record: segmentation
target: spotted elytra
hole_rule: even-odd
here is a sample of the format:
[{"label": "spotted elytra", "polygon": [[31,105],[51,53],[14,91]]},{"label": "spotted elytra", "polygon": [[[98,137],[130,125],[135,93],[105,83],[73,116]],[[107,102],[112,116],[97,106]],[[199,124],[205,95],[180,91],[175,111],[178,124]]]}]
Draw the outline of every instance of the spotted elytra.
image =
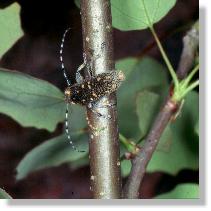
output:
[{"label": "spotted elytra", "polygon": [[65,93],[65,101],[70,104],[78,104],[83,105],[85,106],[95,102],[101,98],[102,97],[110,94],[116,91],[119,87],[121,83],[124,79],[124,75],[122,71],[111,71],[111,72],[99,74],[90,78],[91,79],[86,79],[81,83],[77,83],[73,85],[66,88]]}]

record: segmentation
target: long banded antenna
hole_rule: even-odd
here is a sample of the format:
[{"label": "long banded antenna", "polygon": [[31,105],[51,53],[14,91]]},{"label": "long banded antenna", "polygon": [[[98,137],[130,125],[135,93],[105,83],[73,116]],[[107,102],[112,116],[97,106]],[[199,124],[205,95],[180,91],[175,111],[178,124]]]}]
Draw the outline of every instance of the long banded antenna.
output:
[{"label": "long banded antenna", "polygon": [[71,84],[69,79],[68,79],[64,64],[63,53],[64,44],[66,35],[70,29],[69,27],[68,29],[66,29],[63,35],[60,47],[60,56],[61,68],[63,72],[63,74],[68,86],[72,85]]},{"label": "long banded antenna", "polygon": [[[63,55],[64,44],[66,35],[70,29],[69,27],[68,29],[66,29],[63,35],[60,47],[60,56],[61,68],[63,72],[63,75],[66,81],[68,86],[72,85],[71,84],[70,80],[69,80],[65,69]],[[81,151],[77,149],[73,143],[73,142],[70,135],[69,126],[69,112],[68,103],[66,104],[65,121],[65,132],[67,136],[67,138],[73,150],[77,151],[78,152],[84,152],[86,151]]]},{"label": "long banded antenna", "polygon": [[69,113],[68,102],[66,105],[65,123],[65,129],[67,136],[68,139],[70,144],[71,144],[71,146],[73,149],[74,150],[78,152],[86,152],[84,151],[78,150],[73,143],[71,139],[70,133],[69,130],[69,120],[68,119]]}]

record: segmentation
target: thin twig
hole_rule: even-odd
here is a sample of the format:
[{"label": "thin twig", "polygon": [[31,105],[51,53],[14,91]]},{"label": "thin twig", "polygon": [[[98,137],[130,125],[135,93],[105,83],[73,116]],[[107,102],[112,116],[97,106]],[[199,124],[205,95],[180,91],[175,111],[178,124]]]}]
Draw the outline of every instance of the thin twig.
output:
[{"label": "thin twig", "polygon": [[[132,162],[132,167],[131,172],[126,183],[124,187],[124,198],[139,198],[139,188],[146,170],[148,164],[156,148],[160,138],[163,132],[170,121],[174,116],[178,110],[180,106],[169,98],[168,98],[166,102],[157,116],[147,137],[143,146],[138,154]],[[194,56],[198,47],[198,27],[196,23],[191,30],[187,33],[183,40],[184,45],[178,69],[177,74],[180,80],[184,79],[192,66],[194,62]]]},{"label": "thin twig", "polygon": [[[99,117],[89,109],[87,109],[87,113],[90,136],[90,157],[91,179],[91,190],[93,193],[93,197],[99,199],[105,199],[121,198],[121,179],[120,172],[119,149],[119,137],[117,123],[117,110],[115,106],[104,108],[100,108],[103,101],[108,101],[109,104],[116,105],[116,94],[109,95],[111,96],[106,97],[98,102],[99,107],[97,107],[97,111],[107,116],[111,116],[111,119]],[[113,50],[112,29],[111,21],[110,0],[82,0],[81,3],[82,28],[83,32],[83,40],[84,52],[89,65],[91,68],[94,75],[114,70]]]},{"label": "thin twig", "polygon": [[177,75],[180,80],[186,77],[186,76],[188,72],[191,68],[193,66],[195,57],[199,44],[199,22],[197,21],[192,28],[191,28],[183,39],[183,49],[178,67],[177,71]]}]

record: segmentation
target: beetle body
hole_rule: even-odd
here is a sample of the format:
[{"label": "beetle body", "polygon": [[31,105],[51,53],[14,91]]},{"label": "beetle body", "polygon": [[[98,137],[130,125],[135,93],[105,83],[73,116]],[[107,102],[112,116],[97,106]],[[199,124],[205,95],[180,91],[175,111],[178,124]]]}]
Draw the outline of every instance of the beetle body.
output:
[{"label": "beetle body", "polygon": [[96,102],[98,100],[102,97],[110,94],[114,92],[118,89],[125,77],[122,71],[113,71],[105,73],[99,74],[89,79],[85,79],[82,83],[77,83],[73,85],[66,88],[65,93],[65,101],[70,104],[78,104],[86,106],[90,103]]}]

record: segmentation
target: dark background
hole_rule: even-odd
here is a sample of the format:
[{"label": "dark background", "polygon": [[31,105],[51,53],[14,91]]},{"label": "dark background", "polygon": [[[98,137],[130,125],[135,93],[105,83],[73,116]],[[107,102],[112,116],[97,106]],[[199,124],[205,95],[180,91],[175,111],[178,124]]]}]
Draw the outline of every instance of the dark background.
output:
[{"label": "dark background", "polygon": [[[49,81],[63,90],[65,86],[65,82],[62,74],[60,74],[59,49],[62,35],[65,29],[69,27],[72,28],[66,39],[64,56],[71,79],[74,80],[74,72],[80,63],[82,63],[82,43],[81,26],[79,9],[74,5],[74,1],[66,0],[19,0],[17,1],[21,6],[21,12],[20,17],[24,34],[6,54],[0,59],[0,66],[5,68],[12,69],[27,73],[33,76]],[[42,137],[43,141],[59,134],[62,132],[62,124],[59,125],[54,133],[49,133],[45,130],[40,130],[32,128],[24,128],[7,116],[0,114],[0,187],[4,188],[13,198],[24,198],[28,199],[37,198],[91,198],[91,194],[89,190],[89,166],[72,171],[67,164],[52,168],[41,170],[31,174],[26,178],[17,182],[15,179],[15,169],[18,163],[28,151],[40,143],[40,137]],[[158,24],[156,24],[156,29],[169,56],[174,66],[177,66],[182,48],[182,37],[192,22],[198,18],[199,1],[195,0],[178,0],[176,5],[170,13]],[[141,57],[147,55],[151,56],[163,63],[163,61],[150,33],[148,30],[124,32],[114,29],[114,37],[115,59],[131,56]],[[198,171],[183,170],[177,176],[172,176],[159,172],[145,175],[140,191],[142,198],[151,198],[157,194],[173,189],[178,183],[191,182],[198,183]],[[0,7],[3,8],[16,1],[11,0],[0,0]]]}]

